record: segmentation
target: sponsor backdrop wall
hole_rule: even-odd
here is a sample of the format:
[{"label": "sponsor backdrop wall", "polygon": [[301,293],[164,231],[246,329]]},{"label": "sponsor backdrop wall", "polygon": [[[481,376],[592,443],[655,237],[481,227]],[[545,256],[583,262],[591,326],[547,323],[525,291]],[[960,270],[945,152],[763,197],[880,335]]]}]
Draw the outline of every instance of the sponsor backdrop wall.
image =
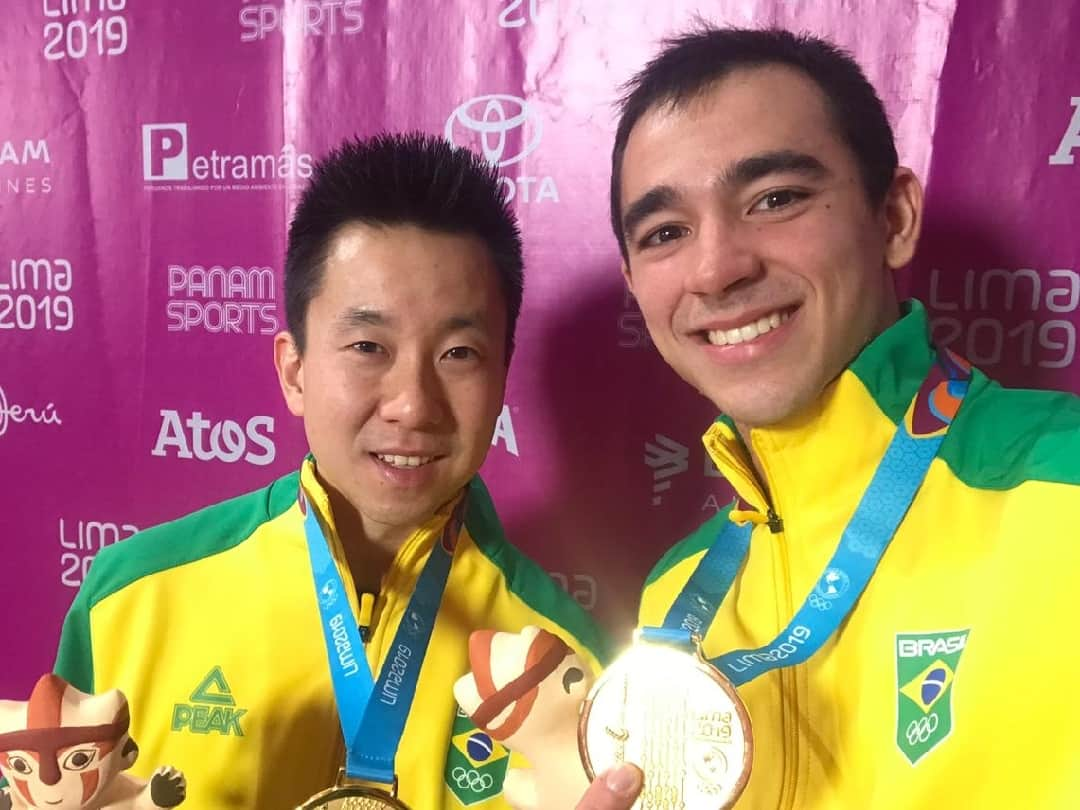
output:
[{"label": "sponsor backdrop wall", "polygon": [[714,413],[660,361],[620,280],[618,254],[606,221],[608,162],[617,87],[654,52],[658,40],[700,16],[723,23],[784,25],[830,36],[860,58],[888,104],[903,160],[929,183],[925,242],[901,286],[929,303],[939,337],[1009,383],[1076,389],[1079,228],[1075,228],[1080,171],[1080,75],[1070,48],[1080,37],[1080,5],[1071,2],[983,0],[787,0],[697,3],[644,0],[275,0],[9,0],[0,32],[0,554],[3,567],[1,696],[21,696],[52,662],[61,619],[97,550],[148,526],[264,484],[296,466],[306,450],[301,427],[283,408],[271,364],[271,336],[284,325],[280,284],[289,210],[315,159],[344,136],[410,128],[437,133],[482,152],[498,169],[524,227],[528,268],[526,298],[506,402],[484,471],[510,535],[607,624],[623,629],[632,616],[640,581],[664,549],[730,498],[698,441]]}]

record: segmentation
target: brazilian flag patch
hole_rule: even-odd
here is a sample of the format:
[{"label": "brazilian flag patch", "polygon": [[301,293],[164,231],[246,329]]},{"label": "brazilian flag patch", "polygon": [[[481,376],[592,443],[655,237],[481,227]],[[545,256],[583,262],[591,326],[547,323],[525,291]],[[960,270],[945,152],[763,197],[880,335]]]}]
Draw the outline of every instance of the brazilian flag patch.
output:
[{"label": "brazilian flag patch", "polygon": [[462,805],[468,807],[487,800],[501,793],[509,762],[509,752],[505,747],[477,728],[462,711],[458,708],[453,727],[445,772],[445,785]]}]

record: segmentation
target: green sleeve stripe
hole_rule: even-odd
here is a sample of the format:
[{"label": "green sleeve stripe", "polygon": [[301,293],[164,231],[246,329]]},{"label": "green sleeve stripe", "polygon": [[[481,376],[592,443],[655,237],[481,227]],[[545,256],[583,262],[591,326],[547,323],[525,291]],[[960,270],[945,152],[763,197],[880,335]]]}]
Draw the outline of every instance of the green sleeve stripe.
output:
[{"label": "green sleeve stripe", "polygon": [[475,476],[470,483],[466,516],[466,526],[476,546],[502,573],[510,590],[533,610],[553,621],[573,635],[603,664],[607,664],[611,655],[610,640],[589,615],[576,601],[554,582],[542,568],[523,554],[507,540],[488,491],[479,476]]},{"label": "green sleeve stripe", "polygon": [[64,621],[54,671],[82,692],[93,693],[95,685],[92,645],[89,622],[89,611],[86,605],[86,589],[80,589],[73,602]]},{"label": "green sleeve stripe", "polygon": [[676,544],[660,559],[646,578],[645,587],[649,586],[682,561],[708,548],[716,538],[723,525],[728,520],[728,516],[734,505],[734,502],[723,508],[691,534]]},{"label": "green sleeve stripe", "polygon": [[175,567],[191,563],[235,547],[251,536],[260,525],[279,516],[296,503],[299,481],[298,470],[261,489],[208,507],[176,520],[142,531],[118,544],[102,549],[93,562],[87,580],[80,593],[88,611],[102,600],[144,577]]},{"label": "green sleeve stripe", "polygon": [[942,445],[940,455],[958,479],[969,487],[987,490],[1007,490],[1029,481],[1074,485],[1080,485],[1080,398],[1063,392],[1022,389],[1006,389],[976,370],[972,380],[970,391]]}]

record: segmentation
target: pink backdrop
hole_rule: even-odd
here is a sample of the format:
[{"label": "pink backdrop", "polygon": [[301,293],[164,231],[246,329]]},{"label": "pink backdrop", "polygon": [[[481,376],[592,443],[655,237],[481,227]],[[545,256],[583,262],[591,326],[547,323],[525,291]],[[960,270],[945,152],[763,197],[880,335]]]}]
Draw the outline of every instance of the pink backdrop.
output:
[{"label": "pink backdrop", "polygon": [[1004,0],[677,2],[646,0],[275,0],[184,0],[10,0],[0,32],[0,541],[5,597],[0,696],[21,696],[51,663],[62,617],[95,551],[142,528],[258,486],[295,467],[305,451],[301,427],[283,408],[272,369],[270,335],[285,322],[279,286],[290,202],[318,156],[346,135],[410,128],[445,134],[497,161],[525,229],[527,294],[503,417],[484,471],[510,535],[610,626],[621,629],[632,617],[641,578],[668,545],[707,517],[728,497],[697,440],[713,411],[670,372],[650,347],[639,313],[620,285],[617,249],[606,223],[608,168],[617,87],[654,52],[657,41],[700,15],[722,23],[783,25],[827,35],[856,54],[886,99],[904,161],[928,181],[926,237],[917,262],[900,283],[931,305],[939,336],[1009,383],[1080,390],[1076,358],[1080,82],[1070,46],[1080,38],[1080,3]]}]

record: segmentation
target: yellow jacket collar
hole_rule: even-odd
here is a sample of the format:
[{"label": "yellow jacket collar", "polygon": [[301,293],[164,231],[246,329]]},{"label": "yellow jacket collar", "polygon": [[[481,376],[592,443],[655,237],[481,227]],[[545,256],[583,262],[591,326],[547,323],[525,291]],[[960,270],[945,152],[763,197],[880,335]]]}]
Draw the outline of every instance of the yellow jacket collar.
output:
[{"label": "yellow jacket collar", "polygon": [[764,475],[764,482],[755,473],[746,444],[728,417],[720,416],[703,437],[705,448],[721,473],[733,485],[741,502],[733,519],[764,523],[771,509],[782,521],[794,511],[833,501],[839,477],[870,480],[899,422],[933,362],[934,351],[930,344],[926,310],[917,300],[904,304],[901,318],[869,344],[809,408],[780,423],[752,429],[748,439]]},{"label": "yellow jacket collar", "polygon": [[[309,455],[304,460],[300,473],[301,485],[308,500],[315,508],[326,535],[332,556],[341,568],[345,568],[345,558],[342,540],[337,529],[329,496],[316,471],[317,467],[315,459]],[[455,506],[468,489],[464,488],[457,495],[441,507],[430,517],[413,531],[397,551],[390,570],[408,568],[425,556],[441,533]]]}]

